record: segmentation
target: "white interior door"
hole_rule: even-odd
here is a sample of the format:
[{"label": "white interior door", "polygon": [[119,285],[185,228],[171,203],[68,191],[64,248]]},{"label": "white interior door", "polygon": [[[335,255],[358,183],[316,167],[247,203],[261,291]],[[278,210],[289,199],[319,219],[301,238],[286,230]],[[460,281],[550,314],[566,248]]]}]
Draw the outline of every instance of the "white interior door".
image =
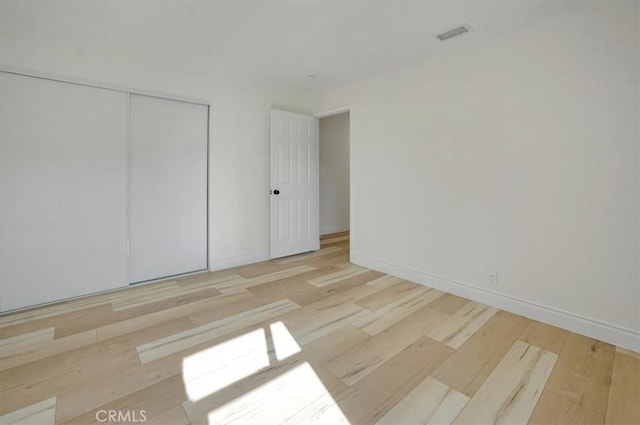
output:
[{"label": "white interior door", "polygon": [[130,231],[130,259],[129,282],[134,283],[207,269],[207,154],[208,106],[133,94],[130,97],[130,191],[129,195],[130,213],[129,223]]},{"label": "white interior door", "polygon": [[271,259],[319,249],[319,232],[318,131],[318,121],[315,117],[275,110],[271,110],[271,136],[270,155],[271,183],[270,206],[270,247]]},{"label": "white interior door", "polygon": [[127,94],[116,91],[2,72],[0,79],[0,310],[5,311],[126,286],[127,265],[126,234]]}]

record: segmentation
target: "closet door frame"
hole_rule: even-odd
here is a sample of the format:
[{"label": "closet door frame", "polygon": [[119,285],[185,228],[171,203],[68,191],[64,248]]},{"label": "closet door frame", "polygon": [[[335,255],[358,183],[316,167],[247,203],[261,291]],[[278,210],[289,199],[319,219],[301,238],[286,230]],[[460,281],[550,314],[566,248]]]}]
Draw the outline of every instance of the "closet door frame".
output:
[{"label": "closet door frame", "polygon": [[120,85],[94,81],[85,79],[38,71],[25,68],[8,65],[0,63],[0,71],[8,73],[63,82],[80,85],[112,90],[126,93],[143,95],[146,96],[197,104],[206,106],[210,106],[211,102],[209,100],[193,97],[179,95],[158,91],[142,89]]},{"label": "closet door frame", "polygon": [[[130,230],[129,226],[130,166],[130,151],[131,145],[130,122],[130,98],[132,94],[200,105],[207,107],[206,122],[206,255],[206,264],[204,269],[197,271],[171,276],[166,276],[151,280],[135,283],[135,285],[142,285],[168,279],[177,276],[186,276],[209,271],[211,262],[210,250],[210,145],[211,102],[205,99],[179,95],[158,91],[142,89],[74,77],[24,68],[0,63],[0,72],[72,84],[116,91],[127,94],[126,114],[127,118],[127,139],[126,178],[127,186],[126,190],[127,204],[127,276],[129,276],[130,265],[129,244]],[[51,304],[70,299],[88,296],[93,294],[85,294],[80,296],[56,300],[12,310],[0,311],[0,315],[10,311],[17,311],[32,308],[36,306]],[[123,281],[121,287],[95,293],[101,293],[115,291],[133,285],[128,281]]]}]

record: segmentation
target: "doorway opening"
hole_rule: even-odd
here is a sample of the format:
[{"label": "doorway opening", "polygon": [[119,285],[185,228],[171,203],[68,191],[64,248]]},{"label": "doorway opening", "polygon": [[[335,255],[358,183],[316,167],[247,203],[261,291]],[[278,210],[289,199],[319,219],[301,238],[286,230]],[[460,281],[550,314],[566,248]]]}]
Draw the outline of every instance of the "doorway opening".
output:
[{"label": "doorway opening", "polygon": [[319,119],[319,224],[320,236],[346,232],[350,232],[350,114],[350,110],[348,108],[317,115]]}]

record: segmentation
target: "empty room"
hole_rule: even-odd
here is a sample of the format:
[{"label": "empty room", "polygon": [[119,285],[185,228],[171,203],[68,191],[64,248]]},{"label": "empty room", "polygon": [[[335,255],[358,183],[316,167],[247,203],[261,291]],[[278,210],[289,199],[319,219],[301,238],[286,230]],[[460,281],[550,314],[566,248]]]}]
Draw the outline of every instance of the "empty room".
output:
[{"label": "empty room", "polygon": [[0,425],[126,424],[181,425],[371,424],[640,425],[640,0],[0,0]]}]

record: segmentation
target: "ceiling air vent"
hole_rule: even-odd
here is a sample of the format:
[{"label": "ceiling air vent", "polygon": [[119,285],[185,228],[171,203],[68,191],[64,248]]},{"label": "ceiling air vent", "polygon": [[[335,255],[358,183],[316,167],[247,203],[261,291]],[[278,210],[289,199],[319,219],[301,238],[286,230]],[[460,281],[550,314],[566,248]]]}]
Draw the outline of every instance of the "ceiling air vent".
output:
[{"label": "ceiling air vent", "polygon": [[471,31],[471,28],[467,25],[466,24],[461,26],[440,34],[435,36],[441,41],[445,41],[451,38],[467,33]]}]

